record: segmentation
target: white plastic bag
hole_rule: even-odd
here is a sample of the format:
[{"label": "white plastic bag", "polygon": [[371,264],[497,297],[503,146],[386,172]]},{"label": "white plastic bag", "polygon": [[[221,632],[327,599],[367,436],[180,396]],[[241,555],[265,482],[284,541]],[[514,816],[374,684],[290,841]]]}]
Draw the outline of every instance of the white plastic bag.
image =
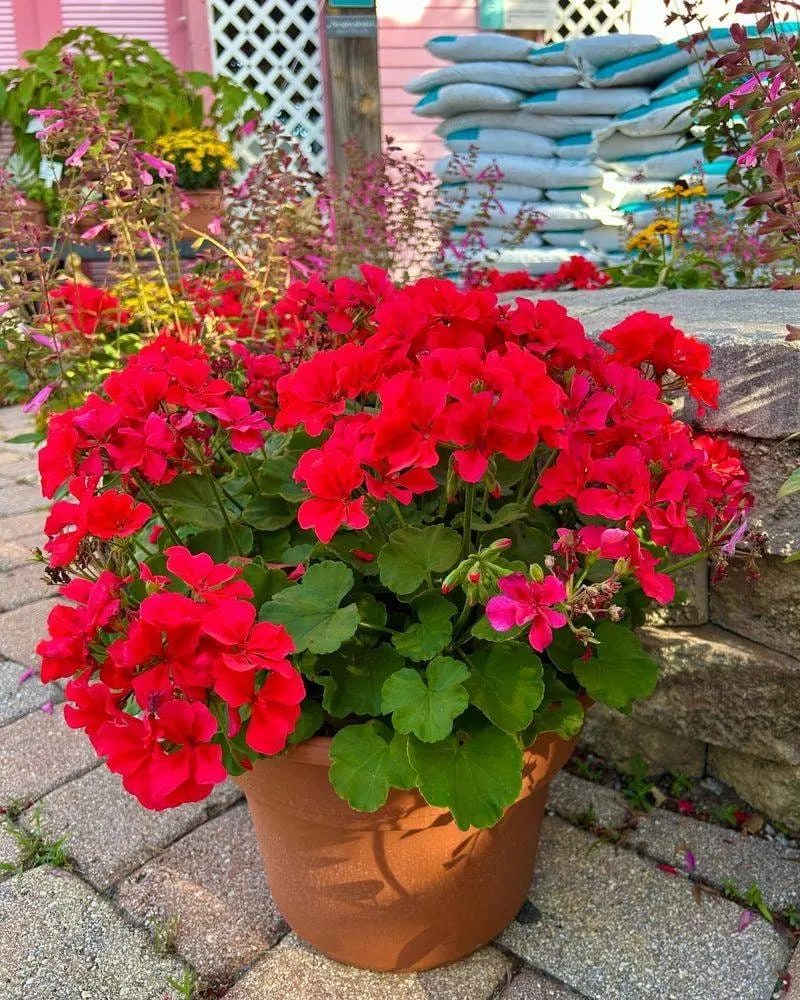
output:
[{"label": "white plastic bag", "polygon": [[[543,190],[539,187],[501,182],[496,187],[494,193],[494,199],[527,202],[539,201],[543,196]],[[487,198],[487,186],[478,182],[468,183],[457,182],[451,183],[443,183],[438,190],[442,198],[446,200],[456,199],[465,193],[469,199]]]},{"label": "white plastic bag", "polygon": [[434,57],[453,62],[476,61],[524,61],[535,47],[530,41],[506,34],[483,32],[478,34],[462,35],[441,35],[430,39],[426,44],[427,49]]},{"label": "white plastic bag", "polygon": [[592,133],[585,133],[574,136],[569,136],[559,140],[555,144],[554,155],[560,158],[583,160],[591,158],[594,154],[594,143]]},{"label": "white plastic bag", "polygon": [[669,76],[652,91],[651,100],[658,100],[689,89],[697,89],[702,85],[705,75],[708,71],[708,66],[700,62],[693,62]]},{"label": "white plastic bag", "polygon": [[[657,50],[661,47],[661,40],[654,35],[644,34],[629,34],[620,32],[569,39],[566,44],[566,49],[570,62],[582,67],[591,68],[599,68],[615,62]],[[535,52],[529,56],[530,61],[535,61]]]},{"label": "white plastic bag", "polygon": [[[501,210],[492,215],[486,225],[495,228],[509,229],[514,227],[516,218],[522,209],[533,210],[542,216],[536,231],[541,234],[548,231],[586,229],[599,225],[599,221],[588,208],[580,205],[539,202],[527,204],[517,201],[504,201],[500,203]],[[483,205],[478,199],[470,199],[462,207],[458,217],[453,223],[457,226],[466,226],[481,217]]]},{"label": "white plastic bag", "polygon": [[448,134],[445,141],[448,148],[457,153],[468,153],[473,147],[480,152],[495,154],[507,153],[543,157],[557,155],[555,140],[526,131],[507,129],[486,129],[475,128],[457,130]]},{"label": "white plastic bag", "polygon": [[583,186],[577,186],[568,188],[549,188],[544,192],[544,196],[547,201],[570,204],[584,205],[593,204],[593,193],[595,189]]},{"label": "white plastic bag", "polygon": [[674,151],[689,143],[684,133],[664,133],[652,136],[629,136],[616,132],[607,138],[600,140],[594,136],[594,147],[592,155],[599,161],[611,161],[630,157],[652,155],[657,153]]},{"label": "white plastic bag", "polygon": [[433,70],[416,77],[405,87],[406,91],[413,94],[424,94],[436,88],[459,83],[479,83],[512,88],[529,93],[576,86],[581,79],[581,71],[574,67],[540,67],[524,63],[494,62],[464,62]]},{"label": "white plastic bag", "polygon": [[623,177],[646,181],[673,181],[683,174],[695,170],[703,162],[703,147],[698,144],[684,146],[676,151],[644,156],[631,157],[608,162],[602,160],[601,165]]},{"label": "white plastic bag", "polygon": [[539,115],[617,115],[649,103],[649,90],[641,88],[620,88],[603,91],[584,88],[567,89],[549,91],[527,97],[520,105],[520,110]]},{"label": "white plastic bag", "polygon": [[424,117],[449,117],[468,111],[513,109],[517,108],[525,96],[523,92],[504,87],[475,83],[458,83],[435,89],[426,94],[413,108],[415,114]]},{"label": "white plastic bag", "polygon": [[[480,235],[488,250],[503,246],[513,235],[507,230],[491,226],[483,226],[480,231]],[[530,234],[517,246],[521,249],[535,249],[542,246],[542,237],[536,232]],[[468,231],[465,227],[457,227],[451,230],[451,238],[457,245],[466,235]]]},{"label": "white plastic bag", "polygon": [[525,112],[513,111],[497,111],[469,112],[449,117],[435,127],[435,133],[445,139],[451,132],[471,128],[487,128],[524,131],[556,139],[606,128],[613,122],[612,117],[584,115],[575,116],[559,115],[531,115]]},{"label": "white plastic bag", "polygon": [[542,238],[547,245],[579,253],[581,249],[590,247],[603,252],[619,252],[624,251],[628,236],[626,228],[622,226],[598,226],[594,229],[557,232],[549,232],[543,233]]},{"label": "white plastic bag", "polygon": [[680,92],[630,110],[618,115],[611,126],[598,130],[596,137],[600,142],[617,132],[630,136],[654,136],[666,133],[676,133],[685,132],[693,124],[692,106],[698,96],[698,90]]},{"label": "white plastic bag", "polygon": [[[502,175],[501,181],[510,184],[520,184],[528,186],[557,188],[562,187],[589,186],[602,183],[602,170],[587,161],[576,161],[553,158],[541,158],[507,154],[501,154],[494,157],[487,154],[478,154],[471,163],[466,165],[470,172],[470,179],[476,179],[484,172],[498,167]],[[440,177],[447,176],[450,168],[451,157],[444,157],[435,163],[434,172]]]},{"label": "white plastic bag", "polygon": [[613,172],[608,172],[604,175],[603,190],[608,193],[609,197],[606,203],[612,210],[624,209],[628,205],[642,204],[652,198],[667,186],[667,182],[660,180],[631,180],[624,178]]}]

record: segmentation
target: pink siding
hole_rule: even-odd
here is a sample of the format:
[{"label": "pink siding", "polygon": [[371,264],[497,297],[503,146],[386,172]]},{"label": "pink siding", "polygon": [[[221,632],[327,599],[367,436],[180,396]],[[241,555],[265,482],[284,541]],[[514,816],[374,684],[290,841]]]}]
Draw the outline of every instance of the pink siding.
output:
[{"label": "pink siding", "polygon": [[95,27],[112,34],[129,36],[143,39],[151,43],[165,55],[170,56],[169,35],[165,0],[61,0],[62,17],[64,28],[86,25]]},{"label": "pink siding", "polygon": [[0,71],[4,71],[17,63],[17,56],[18,52],[12,0],[0,0]]},{"label": "pink siding", "polygon": [[468,32],[476,29],[477,0],[377,0],[379,31],[379,62],[381,82],[381,103],[384,134],[390,135],[408,150],[419,150],[430,163],[444,153],[441,139],[433,132],[438,120],[421,118],[411,112],[419,97],[405,93],[403,87],[413,77],[444,64],[430,55],[424,47],[426,41],[435,35]]}]

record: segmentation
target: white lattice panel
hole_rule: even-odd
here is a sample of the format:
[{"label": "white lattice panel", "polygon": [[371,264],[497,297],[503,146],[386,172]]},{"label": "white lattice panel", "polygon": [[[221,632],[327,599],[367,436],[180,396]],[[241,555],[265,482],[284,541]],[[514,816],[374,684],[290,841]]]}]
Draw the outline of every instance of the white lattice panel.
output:
[{"label": "white lattice panel", "polygon": [[[558,10],[555,27],[546,34],[546,42],[558,42],[570,37],[574,37],[615,32],[629,32],[631,8],[633,0],[558,0]],[[647,0],[648,3],[656,4],[659,0]]]},{"label": "white lattice panel", "polygon": [[[224,73],[271,99],[268,115],[280,122],[286,131],[300,139],[312,168],[320,172],[325,170],[323,102],[318,0],[209,0],[209,8],[215,72]],[[251,162],[257,158],[258,149],[240,150],[243,160]]]}]

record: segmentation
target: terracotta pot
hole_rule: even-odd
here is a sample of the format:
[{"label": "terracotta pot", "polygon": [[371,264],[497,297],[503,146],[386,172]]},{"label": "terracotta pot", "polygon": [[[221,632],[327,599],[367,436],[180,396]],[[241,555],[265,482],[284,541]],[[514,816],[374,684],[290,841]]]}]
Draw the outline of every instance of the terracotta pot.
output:
[{"label": "terracotta pot", "polygon": [[222,191],[217,189],[207,189],[184,192],[184,196],[191,206],[182,219],[186,227],[182,235],[184,239],[197,239],[196,232],[190,232],[188,227],[196,231],[207,232],[210,222],[221,214],[222,206]]},{"label": "terracotta pot", "polygon": [[42,202],[26,199],[25,205],[20,212],[18,217],[21,224],[21,233],[29,237],[32,231],[26,227],[34,227],[36,231],[43,236],[49,231],[49,227],[47,219],[47,211],[45,206]]},{"label": "terracotta pot", "polygon": [[235,780],[246,794],[272,894],[285,919],[300,936],[332,958],[354,966],[383,971],[423,970],[450,963],[470,954],[500,933],[519,912],[530,886],[550,781],[569,759],[577,739],[568,742],[552,734],[544,734],[525,753],[523,790],[494,829],[459,831],[447,811],[427,805],[417,791],[392,790],[386,805],[375,813],[357,813],[335,794],[328,780],[330,738],[313,738],[282,757],[257,761],[254,770]]}]

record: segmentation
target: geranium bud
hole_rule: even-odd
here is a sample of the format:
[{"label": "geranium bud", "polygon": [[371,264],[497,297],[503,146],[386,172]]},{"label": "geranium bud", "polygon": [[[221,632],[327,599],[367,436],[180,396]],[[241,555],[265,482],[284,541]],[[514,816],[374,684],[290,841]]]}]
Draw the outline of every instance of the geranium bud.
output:
[{"label": "geranium bud", "polygon": [[541,583],[544,579],[544,572],[542,568],[537,564],[532,564],[530,567],[530,575],[536,582]]},{"label": "geranium bud", "polygon": [[471,584],[477,584],[481,582],[481,574],[479,570],[474,570],[467,573],[467,578]]},{"label": "geranium bud", "polygon": [[488,547],[486,551],[499,551],[507,549],[514,543],[511,538],[502,538],[496,540]]}]

